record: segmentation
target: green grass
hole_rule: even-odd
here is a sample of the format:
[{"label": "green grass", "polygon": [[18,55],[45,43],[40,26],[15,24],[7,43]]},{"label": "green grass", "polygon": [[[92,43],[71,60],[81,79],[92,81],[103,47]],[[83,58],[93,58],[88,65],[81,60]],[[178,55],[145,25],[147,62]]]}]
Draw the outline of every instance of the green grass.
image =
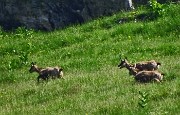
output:
[{"label": "green grass", "polygon": [[[180,59],[179,61],[180,53],[180,13],[179,15],[180,5],[169,5],[169,10],[165,16],[152,21],[139,21],[135,22],[131,21],[123,24],[118,24],[117,20],[124,17],[133,17],[134,13],[139,14],[143,12],[143,8],[132,12],[120,12],[109,17],[105,17],[97,19],[82,25],[75,25],[64,29],[51,32],[46,32],[27,30],[20,28],[13,32],[5,32],[1,29],[0,40],[0,106],[0,114],[47,114],[60,114],[67,115],[72,114],[83,115],[88,114],[92,115],[106,114],[110,115],[119,114],[141,115],[148,114],[154,114],[158,115],[162,114],[175,115],[180,113],[180,87]],[[136,83],[132,77],[128,75],[128,71],[125,69],[119,70],[117,67],[120,58],[128,57],[129,61],[134,63],[135,62],[153,59],[163,63],[159,70],[166,74],[162,83],[152,83],[144,84]],[[51,80],[48,82],[43,82],[37,85],[36,77],[38,76],[36,73],[30,74],[29,71],[31,61],[35,61],[40,67],[53,66],[57,65],[63,67],[65,80]],[[143,108],[138,105],[141,97],[138,91],[148,93],[147,105]]]}]

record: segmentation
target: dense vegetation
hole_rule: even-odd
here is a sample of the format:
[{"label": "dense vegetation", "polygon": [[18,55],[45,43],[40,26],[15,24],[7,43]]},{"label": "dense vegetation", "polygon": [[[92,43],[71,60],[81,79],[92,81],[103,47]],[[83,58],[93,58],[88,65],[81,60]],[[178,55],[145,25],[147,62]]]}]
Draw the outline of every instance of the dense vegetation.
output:
[{"label": "dense vegetation", "polygon": [[[109,17],[100,18],[82,25],[75,25],[62,30],[58,30],[51,32],[44,32],[29,30],[23,28],[19,28],[15,31],[7,32],[0,30],[0,98],[0,114],[64,114],[83,114],[133,114],[169,114],[174,115],[180,113],[180,70],[180,33],[180,5],[168,4],[165,8],[161,7],[156,9],[151,9],[153,6],[148,10],[142,7],[134,11],[128,12],[120,12]],[[155,59],[163,64],[159,70],[166,74],[162,83],[150,83],[144,84],[136,83],[132,77],[128,75],[128,71],[125,69],[120,70],[117,67],[120,58],[128,57],[129,61],[133,63],[138,61]],[[59,65],[64,69],[65,79],[52,80],[38,84],[36,80],[37,74],[35,73],[30,74],[29,71],[31,61],[35,61],[40,67],[53,66]],[[121,20],[125,20],[124,23],[117,23]]]}]

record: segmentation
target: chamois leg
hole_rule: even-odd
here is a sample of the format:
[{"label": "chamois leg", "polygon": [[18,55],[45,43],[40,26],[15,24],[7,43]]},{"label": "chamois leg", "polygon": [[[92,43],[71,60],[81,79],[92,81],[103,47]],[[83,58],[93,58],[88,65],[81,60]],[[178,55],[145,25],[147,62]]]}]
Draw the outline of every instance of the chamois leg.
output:
[{"label": "chamois leg", "polygon": [[60,78],[62,77],[59,75],[57,75],[58,80]]},{"label": "chamois leg", "polygon": [[50,80],[49,79],[49,76],[47,75],[45,76],[44,76],[46,81]]},{"label": "chamois leg", "polygon": [[158,82],[159,84],[160,80],[156,78],[155,78],[153,80],[154,82]]},{"label": "chamois leg", "polygon": [[49,76],[45,74],[46,75],[39,75],[37,79],[37,80],[39,84],[39,80],[40,78],[46,81],[48,81],[49,77]]},{"label": "chamois leg", "polygon": [[62,78],[60,79],[64,79],[62,75],[58,74],[57,77],[58,79]]},{"label": "chamois leg", "polygon": [[39,79],[41,78],[40,74],[37,78],[37,82],[39,83]]}]

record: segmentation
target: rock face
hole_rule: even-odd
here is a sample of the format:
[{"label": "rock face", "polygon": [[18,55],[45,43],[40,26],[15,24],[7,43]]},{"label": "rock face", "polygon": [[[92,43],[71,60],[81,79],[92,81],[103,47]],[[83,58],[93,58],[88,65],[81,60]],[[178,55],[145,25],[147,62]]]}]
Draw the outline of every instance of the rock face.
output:
[{"label": "rock face", "polygon": [[16,28],[20,26],[23,26],[27,28],[31,28],[39,30],[51,30],[55,29],[62,28],[70,24],[78,23],[82,23],[86,21],[100,16],[107,15],[111,14],[125,8],[124,4],[126,0],[1,0],[0,3],[0,25],[5,29],[9,29]]},{"label": "rock face", "polygon": [[[125,9],[130,9],[126,7],[129,0],[0,0],[0,26],[1,26],[5,29],[9,29],[16,28],[20,26],[23,26],[27,28],[31,28],[39,30],[47,30],[47,31],[65,27],[66,26],[70,24],[78,23],[82,23],[88,20],[105,15],[109,15],[120,10]],[[134,0],[138,2],[143,0]]]}]

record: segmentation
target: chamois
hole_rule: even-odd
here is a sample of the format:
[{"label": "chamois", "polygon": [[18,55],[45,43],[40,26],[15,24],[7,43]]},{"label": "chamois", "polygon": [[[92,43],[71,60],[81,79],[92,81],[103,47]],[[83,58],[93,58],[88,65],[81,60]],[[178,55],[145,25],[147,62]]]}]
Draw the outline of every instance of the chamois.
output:
[{"label": "chamois", "polygon": [[63,69],[58,67],[54,67],[40,68],[35,64],[37,63],[32,62],[31,65],[31,67],[29,71],[30,73],[35,72],[37,72],[39,75],[37,78],[38,83],[40,78],[44,80],[48,80],[50,76],[51,77],[53,78],[51,79],[55,79],[56,77],[59,78],[63,78],[63,70],[62,72]]},{"label": "chamois", "polygon": [[153,71],[158,69],[160,67],[158,66],[162,64],[161,63],[154,61],[156,60],[146,61],[140,62],[133,64],[128,63],[127,59],[123,59],[125,60],[121,60],[120,64],[118,66],[120,69],[125,67],[126,65],[130,65],[131,67],[135,67],[136,68],[140,71],[146,70],[147,71]]},{"label": "chamois", "polygon": [[145,71],[140,71],[138,72],[136,68],[132,67],[127,68],[129,69],[129,70],[133,75],[136,81],[145,83],[148,82],[154,81],[157,82],[161,82],[163,78],[164,74],[157,71],[147,71],[143,70]]}]

